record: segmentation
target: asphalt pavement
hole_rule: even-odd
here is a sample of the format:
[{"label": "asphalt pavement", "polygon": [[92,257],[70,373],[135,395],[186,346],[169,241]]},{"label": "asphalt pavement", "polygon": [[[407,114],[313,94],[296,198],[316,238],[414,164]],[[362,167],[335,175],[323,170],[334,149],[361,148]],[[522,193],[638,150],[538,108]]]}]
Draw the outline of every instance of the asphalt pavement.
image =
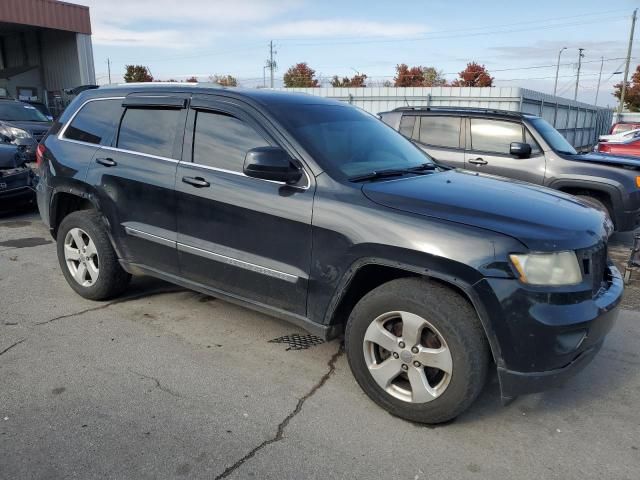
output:
[{"label": "asphalt pavement", "polygon": [[0,479],[108,478],[125,479],[195,478],[266,479],[340,478],[351,479],[640,479],[640,311],[624,310],[596,360],[562,388],[520,398],[503,408],[495,379],[491,380],[475,405],[457,420],[435,428],[414,424],[391,416],[371,402],[354,382],[338,340],[295,350],[307,333],[279,320],[149,278],[136,278],[125,296],[108,303],[83,300],[68,287],[59,270],[54,244],[36,214],[0,218]]}]

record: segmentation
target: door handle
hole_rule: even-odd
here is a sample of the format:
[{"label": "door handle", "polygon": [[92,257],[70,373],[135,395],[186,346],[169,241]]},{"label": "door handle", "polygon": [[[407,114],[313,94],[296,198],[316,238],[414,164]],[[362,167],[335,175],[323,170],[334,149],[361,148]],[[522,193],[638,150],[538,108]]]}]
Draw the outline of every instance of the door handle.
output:
[{"label": "door handle", "polygon": [[182,177],[182,182],[189,184],[197,188],[202,188],[211,186],[210,185],[210,183],[204,179],[200,177],[189,177],[186,176]]},{"label": "door handle", "polygon": [[477,165],[484,165],[488,164],[488,162],[482,158],[475,158],[477,159],[473,159],[469,160],[469,163]]},{"label": "door handle", "polygon": [[115,161],[111,158],[98,158],[97,157],[96,162],[104,166],[108,167],[112,167],[117,165],[117,162]]}]

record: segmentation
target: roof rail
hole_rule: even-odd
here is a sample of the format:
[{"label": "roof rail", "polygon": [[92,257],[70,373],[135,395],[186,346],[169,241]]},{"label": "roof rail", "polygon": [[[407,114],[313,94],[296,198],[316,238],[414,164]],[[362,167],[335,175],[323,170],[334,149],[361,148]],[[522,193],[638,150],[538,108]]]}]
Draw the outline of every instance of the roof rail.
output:
[{"label": "roof rail", "polygon": [[438,106],[413,106],[415,107],[407,106],[395,108],[393,111],[453,111],[483,113],[493,113],[497,114],[515,116],[520,117],[526,113],[516,111],[504,110],[487,108],[475,107]]}]

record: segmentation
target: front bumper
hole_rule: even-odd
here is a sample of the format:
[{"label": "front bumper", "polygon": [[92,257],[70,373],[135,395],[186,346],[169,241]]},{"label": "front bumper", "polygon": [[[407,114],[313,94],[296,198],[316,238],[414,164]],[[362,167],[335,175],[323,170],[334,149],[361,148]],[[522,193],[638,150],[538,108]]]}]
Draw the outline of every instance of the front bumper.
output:
[{"label": "front bumper", "polygon": [[622,277],[614,265],[608,265],[608,288],[592,298],[581,292],[551,294],[528,290],[515,280],[503,279],[484,279],[482,288],[478,291],[484,298],[491,321],[491,325],[498,347],[493,349],[503,398],[508,399],[524,394],[545,390],[559,385],[584,368],[600,349],[605,337],[614,325],[624,290]]}]

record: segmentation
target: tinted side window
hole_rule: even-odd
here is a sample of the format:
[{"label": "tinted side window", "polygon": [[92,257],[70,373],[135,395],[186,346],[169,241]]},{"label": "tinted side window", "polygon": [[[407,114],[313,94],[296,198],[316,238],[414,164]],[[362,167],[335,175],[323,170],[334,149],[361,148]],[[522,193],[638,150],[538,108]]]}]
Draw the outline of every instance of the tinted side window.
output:
[{"label": "tinted side window", "polygon": [[97,100],[89,102],[80,110],[66,130],[63,138],[95,144],[104,145],[108,145],[114,136],[123,111],[122,102],[121,98],[116,100]]},{"label": "tinted side window", "polygon": [[184,128],[178,124],[181,116],[181,109],[160,109],[128,108],[125,113],[121,123],[118,139],[117,147],[124,149],[163,157],[172,158],[175,135]]},{"label": "tinted side window", "polygon": [[476,150],[507,154],[510,152],[510,144],[513,142],[523,142],[523,129],[522,124],[495,120],[471,119],[471,137],[472,149]]},{"label": "tinted side window", "polygon": [[251,127],[237,118],[226,114],[200,111],[197,113],[194,133],[193,156],[193,162],[199,164],[228,170],[241,172],[247,151],[253,148],[269,146],[269,142]]},{"label": "tinted side window", "polygon": [[420,142],[431,145],[453,148],[460,148],[460,137],[461,119],[454,117],[428,116],[421,117],[420,134]]},{"label": "tinted side window", "polygon": [[407,138],[411,138],[414,126],[416,120],[416,116],[412,115],[403,115],[400,123],[399,132]]}]

